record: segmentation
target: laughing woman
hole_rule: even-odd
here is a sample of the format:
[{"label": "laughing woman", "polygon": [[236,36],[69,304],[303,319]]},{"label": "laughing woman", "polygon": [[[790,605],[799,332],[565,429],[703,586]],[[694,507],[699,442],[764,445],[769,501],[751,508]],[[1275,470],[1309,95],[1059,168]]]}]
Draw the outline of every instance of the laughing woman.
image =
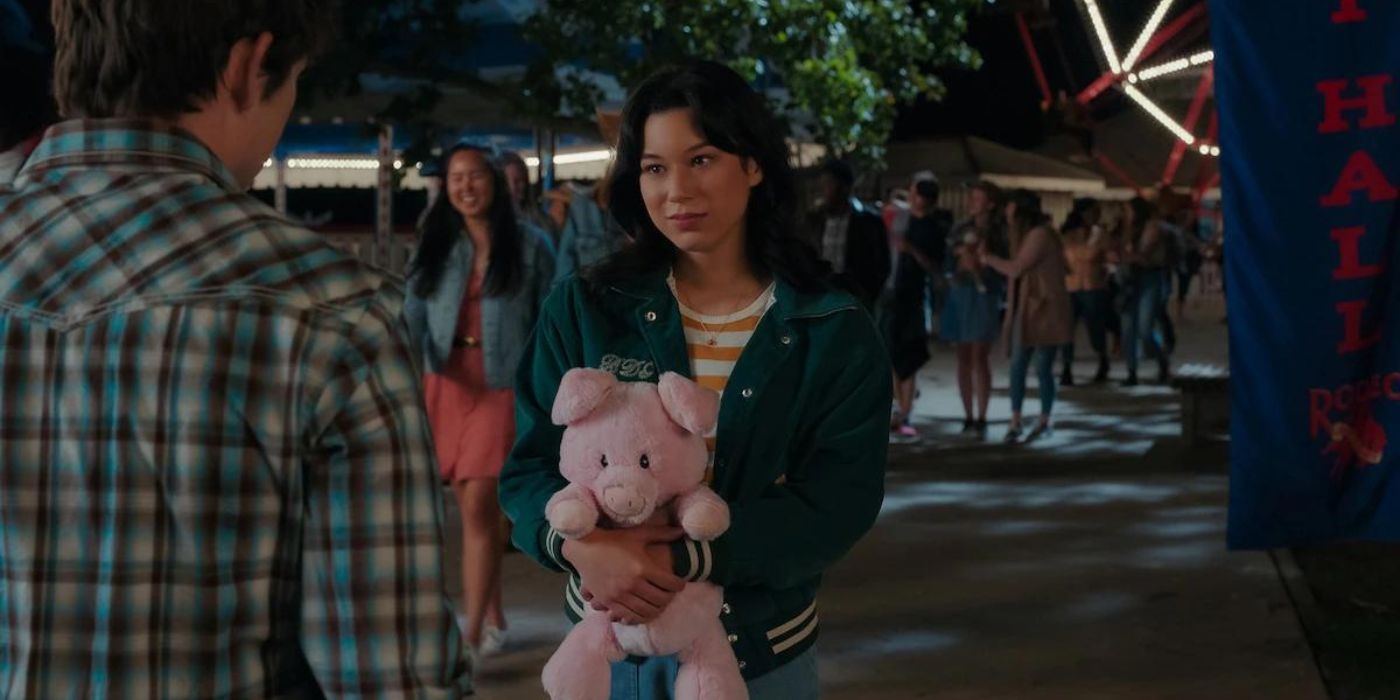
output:
[{"label": "laughing woman", "polygon": [[[547,302],[517,383],[519,437],[500,481],[517,546],[547,567],[571,573],[568,607],[574,620],[590,604],[627,623],[651,620],[664,609],[685,581],[708,580],[726,589],[722,618],[753,699],[817,698],[818,589],[822,577],[872,525],[882,502],[891,384],[891,368],[872,320],[856,299],[831,287],[828,269],[795,234],[796,195],[784,135],[762,99],[734,72],[716,63],[700,62],[658,72],[639,86],[628,101],[610,187],[610,211],[636,242],[585,275],[560,285]],[[722,392],[720,420],[711,445],[712,487],[730,504],[733,525],[710,544],[679,539],[677,530],[660,526],[597,531],[578,541],[564,541],[547,526],[545,502],[566,483],[558,471],[561,430],[549,420],[560,377],[574,366],[611,369],[624,380],[655,381],[662,372],[675,371]],[[595,650],[613,664],[612,698],[670,698],[677,667],[675,658],[625,659]]]},{"label": "laughing woman", "polygon": [[473,654],[490,654],[503,645],[506,623],[501,603],[500,570],[504,541],[496,481],[512,443],[514,431],[513,379],[522,350],[554,272],[546,234],[516,220],[504,174],[482,149],[460,144],[444,155],[445,190],[424,217],[419,248],[410,266],[404,312],[413,341],[424,359],[426,402],[443,480],[451,484],[462,517],[464,611],[463,634]]}]

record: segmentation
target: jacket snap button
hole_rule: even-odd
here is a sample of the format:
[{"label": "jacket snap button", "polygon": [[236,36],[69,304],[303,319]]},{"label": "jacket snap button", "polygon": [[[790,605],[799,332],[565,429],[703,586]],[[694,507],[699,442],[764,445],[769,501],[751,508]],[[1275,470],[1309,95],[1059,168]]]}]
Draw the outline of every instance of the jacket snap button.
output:
[{"label": "jacket snap button", "polygon": [[727,615],[733,613],[729,604],[726,603],[722,605],[722,612]]},{"label": "jacket snap button", "polygon": [[780,338],[780,342],[784,345],[789,345],[792,341],[791,336],[785,335]]},{"label": "jacket snap button", "polygon": [[738,663],[738,667],[741,671],[745,669],[747,664],[743,661],[741,659]]},{"label": "jacket snap button", "polygon": [[751,398],[754,392],[753,392],[752,388],[746,388],[740,393],[745,398]]},{"label": "jacket snap button", "polygon": [[647,311],[645,314],[646,321],[650,322],[654,322],[657,320],[657,316],[656,312],[652,311]]},{"label": "jacket snap button", "polygon": [[730,634],[727,638],[730,644],[735,644],[738,640],[738,636],[734,634]]}]

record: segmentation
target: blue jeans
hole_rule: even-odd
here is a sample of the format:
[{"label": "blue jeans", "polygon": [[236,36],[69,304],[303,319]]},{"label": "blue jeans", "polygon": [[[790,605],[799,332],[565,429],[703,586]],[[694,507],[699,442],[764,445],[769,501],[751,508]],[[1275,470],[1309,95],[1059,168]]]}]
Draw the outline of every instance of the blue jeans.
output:
[{"label": "blue jeans", "polygon": [[1013,412],[1019,414],[1025,399],[1027,375],[1031,358],[1034,354],[1037,370],[1038,388],[1041,404],[1041,416],[1048,417],[1052,412],[1056,394],[1053,365],[1057,349],[1057,346],[1023,347],[1014,349],[1011,363],[1010,394]]},{"label": "blue jeans", "polygon": [[1156,332],[1157,325],[1166,307],[1167,291],[1162,278],[1170,279],[1168,270],[1142,270],[1138,279],[1136,297],[1127,299],[1122,316],[1122,345],[1125,362],[1130,375],[1136,376],[1141,353],[1150,359],[1156,359],[1161,364],[1165,364],[1167,351],[1158,340]]},{"label": "blue jeans", "polygon": [[[623,661],[612,665],[611,682],[611,700],[670,700],[679,664],[674,656],[650,658],[639,664]],[[803,653],[784,665],[746,684],[751,700],[817,700],[819,692],[815,647]]]},{"label": "blue jeans", "polygon": [[[1109,297],[1105,289],[1072,292],[1071,297],[1073,308],[1073,326],[1075,330],[1082,319],[1087,327],[1091,345],[1102,361],[1106,361],[1108,356],[1106,344],[1105,329],[1106,320],[1109,314]],[[1074,362],[1075,344],[1072,339],[1064,348],[1063,370],[1066,375],[1070,374]]]}]

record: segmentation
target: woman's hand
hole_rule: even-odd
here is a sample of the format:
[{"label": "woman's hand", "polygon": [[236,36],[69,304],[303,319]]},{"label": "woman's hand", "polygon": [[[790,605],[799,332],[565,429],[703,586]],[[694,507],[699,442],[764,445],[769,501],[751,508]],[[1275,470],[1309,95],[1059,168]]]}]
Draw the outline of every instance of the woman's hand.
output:
[{"label": "woman's hand", "polygon": [[595,609],[608,612],[611,621],[629,624],[639,624],[655,620],[685,586],[685,581],[671,572],[669,544],[684,535],[679,527],[645,526],[616,530],[598,529],[583,539],[565,541],[563,555],[579,571],[584,597]]}]

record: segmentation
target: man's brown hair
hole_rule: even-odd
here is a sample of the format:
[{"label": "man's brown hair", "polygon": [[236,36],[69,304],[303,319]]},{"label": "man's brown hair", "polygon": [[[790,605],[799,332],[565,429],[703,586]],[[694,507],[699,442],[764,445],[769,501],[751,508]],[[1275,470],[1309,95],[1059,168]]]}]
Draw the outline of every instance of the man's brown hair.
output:
[{"label": "man's brown hair", "polygon": [[90,118],[148,116],[171,118],[195,110],[199,101],[213,97],[232,46],[240,40],[268,32],[274,37],[265,61],[269,93],[282,87],[297,62],[317,56],[331,40],[331,27],[335,26],[334,0],[53,0],[52,17],[55,33],[54,92],[61,114],[68,118]]}]

